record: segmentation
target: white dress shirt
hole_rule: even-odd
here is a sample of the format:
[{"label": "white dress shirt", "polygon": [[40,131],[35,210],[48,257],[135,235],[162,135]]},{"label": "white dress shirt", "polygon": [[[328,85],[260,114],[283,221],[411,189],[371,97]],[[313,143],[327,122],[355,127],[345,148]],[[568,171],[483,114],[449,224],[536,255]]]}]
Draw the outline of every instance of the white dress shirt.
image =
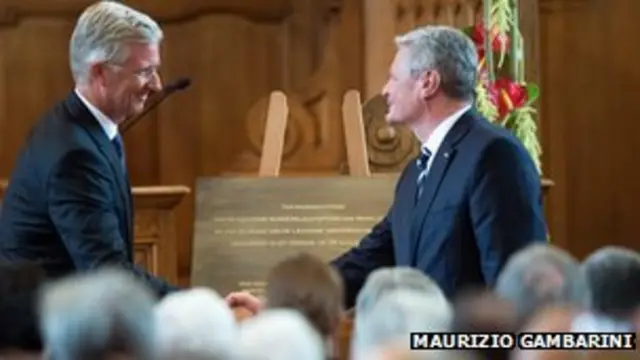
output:
[{"label": "white dress shirt", "polygon": [[420,178],[427,174],[435,158],[440,147],[446,136],[451,129],[462,115],[470,109],[472,105],[467,105],[448,117],[437,126],[422,147],[428,149],[431,155],[429,159],[425,170],[420,174]]},{"label": "white dress shirt", "polygon": [[114,140],[118,134],[118,126],[102,112],[93,105],[76,89],[75,92],[76,94],[82,102],[88,109],[93,116],[94,116],[101,126],[110,141]]}]

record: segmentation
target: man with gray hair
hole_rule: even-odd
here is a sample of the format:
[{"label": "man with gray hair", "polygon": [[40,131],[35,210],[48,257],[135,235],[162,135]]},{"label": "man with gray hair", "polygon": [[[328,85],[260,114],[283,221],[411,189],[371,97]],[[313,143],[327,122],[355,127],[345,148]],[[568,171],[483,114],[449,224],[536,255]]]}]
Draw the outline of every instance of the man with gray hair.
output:
[{"label": "man with gray hair", "polygon": [[354,333],[352,340],[352,356],[355,360],[368,358],[374,353],[387,346],[394,346],[397,341],[405,345],[411,331],[448,331],[452,317],[452,307],[437,284],[420,270],[406,267],[382,268],[371,273],[357,297],[355,310]]},{"label": "man with gray hair", "polygon": [[582,267],[590,292],[590,311],[579,316],[574,322],[574,328],[578,331],[589,331],[612,332],[621,331],[625,332],[633,330],[632,320],[634,313],[640,309],[640,254],[631,249],[615,246],[606,246],[594,252],[582,262]]},{"label": "man with gray hair", "polygon": [[564,250],[550,245],[533,245],[518,252],[508,261],[497,281],[495,292],[500,298],[510,301],[515,307],[520,323],[526,321],[531,315],[548,306],[567,306],[582,309],[588,305],[589,291],[584,275],[581,271],[579,262]]},{"label": "man with gray hair", "polygon": [[386,117],[389,124],[409,126],[422,145],[420,155],[406,166],[397,183],[394,200],[387,214],[358,245],[333,261],[345,281],[347,307],[351,305],[369,273],[382,266],[408,266],[417,268],[432,277],[448,297],[453,297],[466,286],[493,285],[501,269],[511,254],[533,242],[545,242],[546,228],[543,211],[540,178],[534,163],[523,145],[513,134],[501,127],[490,123],[474,109],[474,102],[478,62],[476,51],[470,39],[458,29],[442,26],[426,26],[396,38],[398,50],[390,70],[388,82],[382,90],[388,106]]},{"label": "man with gray hair", "polygon": [[156,306],[155,311],[158,341],[159,360],[172,360],[176,359],[187,360],[227,360],[232,359],[239,335],[238,325],[232,311],[218,293],[210,289],[204,288],[196,288],[173,293],[163,298]]},{"label": "man with gray hair", "polygon": [[363,313],[356,313],[356,320],[352,342],[352,360],[368,360],[385,348],[400,345],[405,346],[410,341],[412,332],[450,332],[453,318],[453,310],[450,304],[441,294],[426,292],[422,290],[415,290],[399,288],[386,293],[374,303],[370,311]]},{"label": "man with gray hair", "polygon": [[236,360],[325,360],[327,356],[321,336],[307,319],[299,312],[294,309],[268,309],[241,323],[239,340],[237,345],[238,351]]},{"label": "man with gray hair", "polygon": [[446,301],[445,297],[441,290],[435,282],[421,271],[413,268],[405,267],[396,267],[394,268],[381,268],[373,271],[366,281],[362,289],[357,296],[355,312],[356,317],[369,313],[377,302],[388,293],[397,290],[410,290],[419,292],[426,296],[432,296],[437,298],[441,298]]},{"label": "man with gray hair", "polygon": [[40,262],[49,277],[57,278],[73,272],[87,270],[109,265],[125,268],[142,278],[161,296],[176,289],[133,264],[133,208],[130,184],[126,168],[123,142],[117,126],[126,119],[141,112],[148,97],[162,87],[158,72],[160,61],[159,46],[164,35],[158,24],[147,15],[114,1],[100,1],[88,7],[79,17],[70,41],[70,66],[76,87],[34,127],[17,161],[6,192],[0,217],[0,259],[10,262]]},{"label": "man with gray hair", "polygon": [[156,344],[154,314],[153,310],[155,299],[151,291],[131,275],[120,270],[110,269],[71,276],[48,285],[43,289],[40,305],[40,326],[47,359],[58,360],[101,360],[110,358],[116,355],[124,355],[140,360],[152,360],[156,358]]}]

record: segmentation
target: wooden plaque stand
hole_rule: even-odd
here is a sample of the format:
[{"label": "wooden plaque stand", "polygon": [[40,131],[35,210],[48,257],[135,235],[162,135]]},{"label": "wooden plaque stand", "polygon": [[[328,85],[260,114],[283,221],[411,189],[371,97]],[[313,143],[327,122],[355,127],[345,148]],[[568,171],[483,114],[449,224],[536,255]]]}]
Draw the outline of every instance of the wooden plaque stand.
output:
[{"label": "wooden plaque stand", "polygon": [[[371,177],[367,147],[360,94],[357,90],[350,90],[343,96],[342,114],[349,172],[349,176],[362,177]],[[286,95],[281,92],[273,92],[270,98],[265,129],[265,133],[259,171],[259,177],[278,177],[280,173],[281,161],[283,152],[288,115],[288,109]],[[338,359],[345,360],[349,359],[351,338],[353,326],[353,312],[349,311],[344,315],[335,338],[335,355]]]},{"label": "wooden plaque stand", "polygon": [[[284,146],[286,129],[288,117],[288,108],[286,95],[282,92],[274,91],[270,97],[259,170],[259,177],[276,177],[280,176],[281,162]],[[344,131],[349,171],[349,176],[367,177],[371,176],[368,158],[364,124],[362,114],[362,106],[359,91],[351,90],[344,95],[342,109]]]}]

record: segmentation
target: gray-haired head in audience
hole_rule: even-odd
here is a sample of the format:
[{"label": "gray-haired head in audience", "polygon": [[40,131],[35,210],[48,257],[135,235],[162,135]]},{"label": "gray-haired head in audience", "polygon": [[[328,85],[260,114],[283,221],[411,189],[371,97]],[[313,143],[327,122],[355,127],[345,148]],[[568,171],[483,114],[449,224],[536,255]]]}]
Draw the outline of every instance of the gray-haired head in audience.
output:
[{"label": "gray-haired head in audience", "polygon": [[159,348],[158,352],[161,359],[201,360],[226,360],[231,358],[238,341],[239,331],[235,318],[231,310],[217,292],[206,288],[196,288],[175,293],[164,298],[155,308]]},{"label": "gray-haired head in audience", "polygon": [[590,311],[581,314],[574,319],[573,329],[577,331],[618,332],[624,332],[633,331],[634,327],[632,320],[634,313],[640,309],[640,254],[630,249],[613,246],[609,246],[597,250],[584,260],[582,266],[590,291]]},{"label": "gray-haired head in audience", "polygon": [[525,321],[530,315],[547,306],[569,306],[579,308],[583,308],[588,305],[589,291],[584,275],[581,271],[579,262],[567,252],[551,245],[542,245],[536,244],[521,250],[513,255],[502,270],[496,284],[495,291],[498,296],[513,303],[520,321]]},{"label": "gray-haired head in audience", "polygon": [[[418,290],[404,289],[394,289],[383,295],[366,314],[356,314],[357,324],[352,339],[352,360],[369,360],[383,349],[401,344],[406,347],[410,342],[410,332],[445,332],[450,331],[453,315],[453,311],[451,306],[444,296],[440,296]],[[423,352],[425,356],[434,354]]]},{"label": "gray-haired head in audience", "polygon": [[54,360],[97,360],[104,359],[115,353],[126,354],[140,360],[155,359],[156,338],[153,311],[155,300],[151,290],[127,273],[116,269],[103,269],[98,271],[67,277],[44,287],[40,301],[40,318],[41,332],[48,359]]},{"label": "gray-haired head in audience", "polygon": [[609,246],[598,250],[585,259],[582,266],[591,292],[591,310],[610,316],[628,319],[634,312],[640,308],[640,253],[623,247]]},{"label": "gray-haired head in audience", "polygon": [[352,357],[357,360],[368,358],[380,348],[398,342],[409,343],[409,333],[413,331],[449,331],[453,315],[452,307],[437,284],[433,280],[417,269],[405,267],[379,269],[373,272],[368,278],[356,300],[356,309],[354,331],[352,338]]},{"label": "gray-haired head in audience", "polygon": [[439,287],[434,281],[419,270],[408,267],[390,267],[388,268],[383,268],[373,271],[368,277],[364,285],[356,298],[356,316],[368,312],[382,296],[393,290],[402,289],[415,290],[430,294],[444,297],[444,295]]},{"label": "gray-haired head in audience", "polygon": [[239,352],[236,354],[240,360],[325,360],[326,356],[322,337],[307,319],[297,310],[280,308],[264,310],[256,316],[242,322],[240,327]]}]

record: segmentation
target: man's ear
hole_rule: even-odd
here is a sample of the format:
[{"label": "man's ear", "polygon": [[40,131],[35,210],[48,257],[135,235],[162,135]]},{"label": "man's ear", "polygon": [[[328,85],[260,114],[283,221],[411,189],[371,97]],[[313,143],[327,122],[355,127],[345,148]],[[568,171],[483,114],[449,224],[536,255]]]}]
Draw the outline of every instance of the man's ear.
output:
[{"label": "man's ear", "polygon": [[98,84],[103,87],[106,86],[106,72],[107,70],[105,65],[101,63],[90,63],[89,67],[87,75],[88,75],[88,79],[92,80]]},{"label": "man's ear", "polygon": [[423,73],[419,75],[418,81],[420,86],[420,91],[422,99],[427,99],[431,98],[435,95],[437,91],[440,86],[441,81],[441,77],[437,71],[430,70]]}]

